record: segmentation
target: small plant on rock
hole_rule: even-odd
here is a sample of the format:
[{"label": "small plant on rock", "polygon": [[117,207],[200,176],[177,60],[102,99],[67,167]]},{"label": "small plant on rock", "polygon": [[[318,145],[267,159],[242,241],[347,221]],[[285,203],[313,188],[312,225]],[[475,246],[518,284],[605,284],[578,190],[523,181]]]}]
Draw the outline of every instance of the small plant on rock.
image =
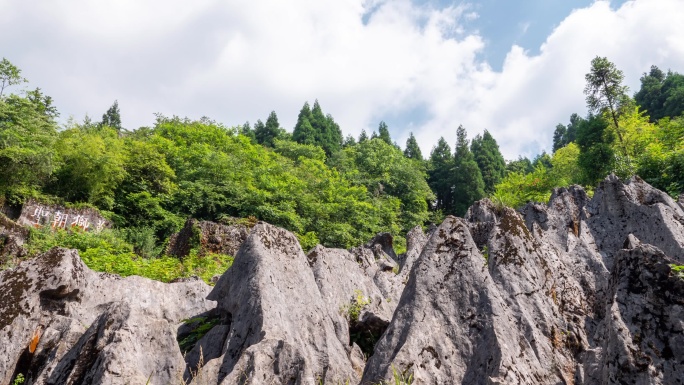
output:
[{"label": "small plant on rock", "polygon": [[379,385],[411,385],[414,379],[413,377],[413,373],[408,373],[408,369],[400,373],[393,365],[392,370],[393,377],[392,381],[384,381]]},{"label": "small plant on rock", "polygon": [[672,273],[676,276],[682,279],[684,279],[684,265],[680,265],[672,264],[670,265]]},{"label": "small plant on rock", "polygon": [[25,379],[24,375],[20,373],[15,378],[12,384],[13,385],[20,385],[24,384],[25,380]]},{"label": "small plant on rock", "polygon": [[364,307],[372,302],[371,298],[363,295],[362,291],[358,289],[354,291],[354,295],[351,300],[349,304],[343,305],[340,310],[344,313],[346,313],[350,322],[356,322],[359,320],[359,316],[361,312]]}]

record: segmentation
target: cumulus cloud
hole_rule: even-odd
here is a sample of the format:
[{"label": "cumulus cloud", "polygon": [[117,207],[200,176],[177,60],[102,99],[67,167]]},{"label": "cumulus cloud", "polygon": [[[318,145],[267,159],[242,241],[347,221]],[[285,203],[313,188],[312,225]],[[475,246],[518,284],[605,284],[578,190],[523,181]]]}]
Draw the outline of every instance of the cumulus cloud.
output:
[{"label": "cumulus cloud", "polygon": [[341,1],[295,0],[287,2],[272,0],[200,1],[146,1],[38,0],[18,2],[0,0],[0,42],[4,56],[24,70],[24,75],[54,98],[62,114],[82,118],[86,112],[96,119],[118,98],[124,125],[130,128],[152,124],[155,112],[198,118],[205,115],[230,126],[266,118],[271,109],[276,111],[284,128],[291,129],[304,101],[319,100],[325,112],[332,113],[346,134],[358,135],[362,129],[373,130],[381,119],[399,115],[404,120],[391,125],[394,138],[402,145],[411,129],[427,152],[441,135],[453,144],[457,125],[463,124],[472,136],[486,128],[497,138],[506,158],[532,154],[550,147],[553,128],[574,112],[585,113],[583,87],[590,60],[597,55],[606,56],[624,71],[632,89],[637,89],[639,76],[653,64],[677,70],[684,68],[684,27],[680,21],[684,10],[681,0],[634,0],[614,10],[603,0],[572,13],[558,25],[535,56],[513,45],[500,72],[478,58],[486,48],[483,38],[463,26],[478,16],[468,4],[439,8],[406,0],[347,0]]}]

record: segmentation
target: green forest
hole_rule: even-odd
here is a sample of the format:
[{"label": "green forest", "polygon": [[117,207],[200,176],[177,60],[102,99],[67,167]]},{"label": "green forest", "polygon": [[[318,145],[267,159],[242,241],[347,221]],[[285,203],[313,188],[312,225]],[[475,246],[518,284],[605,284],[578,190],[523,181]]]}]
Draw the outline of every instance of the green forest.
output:
[{"label": "green forest", "polygon": [[117,101],[97,120],[89,118],[60,125],[54,101],[39,88],[27,90],[20,69],[4,58],[0,65],[0,205],[17,206],[30,199],[74,207],[94,207],[115,224],[114,229],[98,234],[60,231],[31,230],[28,248],[34,255],[56,245],[77,248],[91,268],[127,275],[137,274],[163,280],[195,274],[207,277],[230,266],[231,256],[193,256],[181,262],[163,254],[169,236],[180,229],[188,218],[225,222],[237,217],[265,221],[296,233],[305,251],[316,245],[347,248],[366,242],[380,231],[393,234],[398,254],[406,247],[402,235],[414,226],[440,222],[445,215],[463,216],[472,203],[487,196],[497,204],[518,208],[531,201],[546,202],[553,188],[579,183],[589,191],[610,172],[624,178],[636,175],[676,198],[684,189],[684,75],[653,66],[641,79],[641,88],[630,96],[621,71],[606,58],[596,57],[587,68],[585,92],[588,115],[571,114],[568,124],[559,123],[553,132],[553,152],[505,162],[495,138],[486,130],[470,139],[464,126],[454,127],[458,139],[452,146],[442,137],[425,156],[412,133],[403,147],[392,139],[390,128],[382,121],[370,135],[363,131],[359,137],[346,136],[331,114],[325,114],[319,102],[305,102],[291,131],[281,127],[275,110],[263,121],[230,127],[205,117],[199,120],[157,114],[154,126],[124,129]]}]

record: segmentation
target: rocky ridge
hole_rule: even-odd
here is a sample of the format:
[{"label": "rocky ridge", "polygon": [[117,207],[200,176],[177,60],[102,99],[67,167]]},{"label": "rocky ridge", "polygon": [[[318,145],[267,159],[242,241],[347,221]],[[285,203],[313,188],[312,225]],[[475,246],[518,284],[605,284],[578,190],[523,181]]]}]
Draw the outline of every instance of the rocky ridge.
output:
[{"label": "rocky ridge", "polygon": [[[198,280],[164,284],[137,277],[124,278],[90,271],[72,250],[56,249],[0,274],[0,345],[0,384],[9,384],[21,372],[27,379],[26,384],[124,384],[128,383],[259,384],[377,384],[397,376],[411,377],[414,384],[684,384],[684,280],[672,272],[671,264],[684,264],[684,212],[681,205],[636,177],[624,183],[610,175],[596,189],[592,199],[578,186],[554,190],[549,205],[529,204],[518,212],[483,200],[472,206],[464,218],[450,217],[426,234],[418,227],[407,234],[407,253],[395,256],[390,235],[382,234],[360,247],[345,251],[318,246],[305,255],[291,232],[260,222],[240,242],[234,264],[212,288]],[[206,329],[182,356],[180,343],[202,328]]]}]

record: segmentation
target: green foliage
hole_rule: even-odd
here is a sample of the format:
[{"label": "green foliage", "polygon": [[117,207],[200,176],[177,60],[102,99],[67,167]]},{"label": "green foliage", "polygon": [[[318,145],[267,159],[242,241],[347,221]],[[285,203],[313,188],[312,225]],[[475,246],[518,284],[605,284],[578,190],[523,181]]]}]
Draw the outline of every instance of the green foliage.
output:
[{"label": "green foliage", "polygon": [[122,130],[120,112],[118,105],[118,101],[115,100],[111,107],[103,115],[101,125],[106,126],[113,128],[119,132]]},{"label": "green foliage", "polygon": [[575,141],[576,137],[577,130],[580,124],[583,119],[577,114],[573,113],[570,118],[570,124],[566,126],[562,124],[558,124],[554,132],[553,143],[553,151],[554,153],[559,149],[566,146],[571,143]]},{"label": "green foliage", "polygon": [[158,258],[143,258],[136,254],[132,245],[125,240],[125,234],[115,230],[104,230],[100,233],[60,230],[54,231],[46,229],[31,229],[28,245],[29,254],[36,255],[45,252],[54,247],[61,247],[77,249],[84,263],[93,270],[127,276],[136,275],[164,282],[183,277],[198,276],[206,282],[211,284],[211,278],[217,274],[223,274],[232,264],[233,258],[227,255],[211,254],[204,256],[198,255],[196,251],[191,251],[189,256],[180,261],[176,258],[165,256]]},{"label": "green foliage", "polygon": [[452,196],[452,191],[451,176],[453,167],[453,158],[450,147],[444,138],[441,136],[437,144],[432,150],[430,156],[428,174],[428,184],[436,196],[435,208],[449,214],[453,204]]},{"label": "green foliage", "polygon": [[590,112],[599,113],[607,109],[615,120],[617,111],[626,97],[627,87],[622,85],[624,78],[622,71],[618,70],[615,65],[604,57],[597,57],[592,60],[590,72],[585,75],[586,85],[584,90],[587,106]]},{"label": "green foliage", "polygon": [[651,122],[656,122],[666,117],[674,117],[681,116],[684,111],[684,75],[670,71],[666,74],[656,66],[652,66],[648,74],[644,73],[641,79],[641,88],[635,95],[635,102],[648,112]]},{"label": "green foliage", "polygon": [[673,274],[678,277],[682,279],[684,279],[684,265],[681,265],[671,264],[670,267]]},{"label": "green foliage", "polygon": [[381,385],[411,385],[414,379],[413,377],[413,373],[408,373],[408,369],[400,373],[393,365],[392,370],[393,377],[392,381],[384,381]]},{"label": "green foliage", "polygon": [[499,149],[497,142],[486,129],[482,135],[478,135],[471,141],[471,151],[480,170],[484,184],[484,191],[487,193],[492,193],[496,184],[498,184],[505,175],[506,166],[505,161]]},{"label": "green foliage", "polygon": [[25,380],[25,378],[23,374],[19,373],[14,379],[15,380],[11,383],[14,385],[20,385],[24,384]]},{"label": "green foliage", "polygon": [[348,304],[343,304],[340,309],[340,311],[347,315],[348,320],[352,323],[358,322],[360,314],[364,307],[372,303],[372,299],[364,295],[362,291],[357,289],[358,290],[354,290],[354,294],[352,298]]},{"label": "green foliage", "polygon": [[308,102],[305,103],[299,114],[292,136],[293,140],[301,144],[311,144],[319,146],[323,148],[327,156],[330,156],[339,150],[342,145],[342,134],[339,127],[331,115],[324,115],[319,103],[316,99],[313,108],[310,109]]},{"label": "green foliage", "polygon": [[622,108],[632,103],[627,95],[628,87],[621,85],[624,78],[622,71],[618,70],[615,65],[604,57],[597,57],[591,61],[591,70],[585,77],[587,83],[584,92],[586,96],[587,107],[591,113],[599,113],[606,116],[607,120],[611,120],[614,125],[613,127],[623,151],[620,155],[624,158],[618,160],[618,164],[624,161],[625,167],[630,175],[633,171],[630,157],[624,143],[622,128],[619,123],[619,119]]},{"label": "green foliage", "polygon": [[307,159],[316,160],[322,162],[326,162],[326,155],[324,150],[320,147],[309,144],[302,144],[288,140],[280,140],[276,139],[274,142],[274,148],[276,152],[295,162],[299,161],[300,157],[303,157]]},{"label": "green foliage", "polygon": [[419,161],[423,162],[423,158],[421,150],[413,133],[411,132],[406,142],[406,146],[404,152],[405,157]]},{"label": "green foliage", "polygon": [[57,137],[56,113],[51,105],[51,99],[41,95],[37,89],[30,97],[22,97],[15,95],[0,98],[0,196],[4,196],[9,202],[16,203],[22,202],[26,197],[37,196],[54,169],[54,144]]},{"label": "green foliage", "polygon": [[119,138],[118,131],[108,126],[96,127],[85,125],[76,125],[61,132],[55,145],[58,162],[58,166],[48,191],[70,202],[85,202],[93,204],[102,209],[109,210],[113,208],[116,189],[126,176],[125,164],[126,158],[123,139]]},{"label": "green foliage", "polygon": [[553,155],[551,161],[552,167],[550,173],[554,186],[568,186],[574,184],[580,184],[585,180],[584,171],[579,164],[580,149],[573,141],[564,147],[557,150]]},{"label": "green foliage", "polygon": [[276,140],[286,136],[285,130],[280,127],[276,113],[273,110],[268,117],[265,124],[259,120],[255,125],[254,130],[254,136],[257,143],[267,147],[274,147]]},{"label": "green foliage", "polygon": [[509,207],[518,208],[524,205],[528,202],[547,202],[550,197],[551,190],[555,186],[555,182],[549,175],[548,169],[540,165],[530,174],[514,173],[509,173],[496,187],[495,192],[492,196],[492,200]]},{"label": "green foliage", "polygon": [[391,145],[393,144],[392,141],[387,124],[383,121],[382,120],[379,124],[378,131],[378,138],[388,144]]},{"label": "green foliage", "polygon": [[476,201],[483,198],[485,194],[484,188],[485,186],[480,169],[477,164],[469,147],[465,128],[459,126],[457,133],[457,141],[454,156],[454,168],[452,176],[453,194],[453,213],[459,216],[463,216],[471,205]]},{"label": "green foliage", "polygon": [[578,158],[578,162],[583,171],[585,178],[585,183],[589,185],[595,185],[614,169],[614,164],[615,158],[612,144],[614,137],[612,133],[608,128],[608,123],[602,116],[591,115],[579,125],[576,142],[580,150],[580,154]]},{"label": "green foliage", "polygon": [[433,198],[433,194],[425,180],[425,173],[421,164],[403,156],[402,151],[378,138],[374,138],[344,149],[330,162],[356,185],[364,186],[372,196],[374,204],[382,211],[380,215],[385,229],[395,235],[402,231],[407,231],[417,225],[422,225],[428,218],[428,207],[427,202]]},{"label": "green foliage", "polygon": [[534,171],[534,167],[531,162],[527,157],[523,157],[519,156],[517,160],[509,161],[506,166],[506,175],[509,173],[519,173],[526,174]]},{"label": "green foliage", "polygon": [[185,335],[181,336],[179,335],[178,343],[181,351],[184,355],[188,352],[193,349],[197,342],[213,328],[220,323],[220,317],[206,317],[200,316],[189,319],[183,320],[183,324],[191,326],[191,331]]},{"label": "green foliage", "polygon": [[315,232],[311,231],[301,235],[299,234],[295,234],[303,250],[308,253],[312,249],[317,245],[321,243],[320,242]]},{"label": "green foliage", "polygon": [[4,91],[4,89],[10,86],[20,84],[28,81],[21,77],[21,70],[3,57],[2,61],[0,61],[0,96],[1,98]]}]

